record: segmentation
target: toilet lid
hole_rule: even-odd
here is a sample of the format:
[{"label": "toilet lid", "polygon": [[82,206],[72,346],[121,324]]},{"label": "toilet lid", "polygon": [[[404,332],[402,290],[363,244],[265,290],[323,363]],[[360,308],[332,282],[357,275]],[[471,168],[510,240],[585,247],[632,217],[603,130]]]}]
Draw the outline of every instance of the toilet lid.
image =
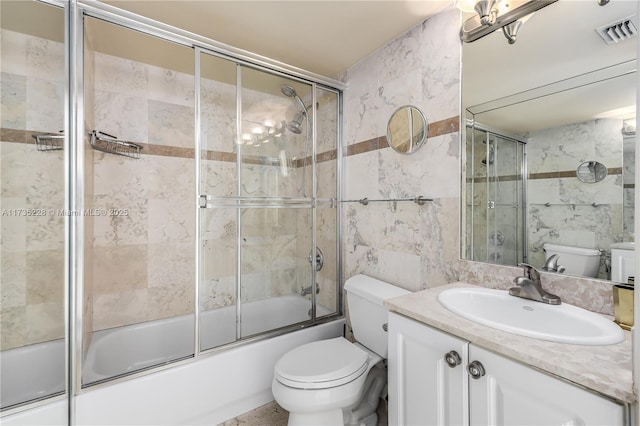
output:
[{"label": "toilet lid", "polygon": [[367,367],[368,353],[343,338],[339,337],[332,339],[309,343],[298,347],[288,352],[276,363],[275,370],[276,379],[283,384],[292,387],[306,389],[328,388],[350,382],[366,371]]}]

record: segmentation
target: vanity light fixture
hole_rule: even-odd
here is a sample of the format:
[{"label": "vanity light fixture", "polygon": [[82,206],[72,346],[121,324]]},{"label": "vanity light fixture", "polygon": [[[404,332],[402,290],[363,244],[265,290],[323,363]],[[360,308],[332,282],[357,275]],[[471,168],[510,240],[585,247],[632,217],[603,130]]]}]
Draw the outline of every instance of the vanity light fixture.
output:
[{"label": "vanity light fixture", "polygon": [[532,13],[522,18],[508,24],[502,27],[503,33],[507,39],[509,44],[514,44],[517,39],[517,34],[521,26],[530,19],[533,14]]},{"label": "vanity light fixture", "polygon": [[523,24],[534,12],[557,1],[558,0],[455,0],[454,4],[463,12],[468,13],[474,13],[474,15],[464,21],[460,33],[460,37],[463,42],[472,42],[491,33],[496,30],[502,28],[504,34],[510,44],[515,43],[518,31]]}]

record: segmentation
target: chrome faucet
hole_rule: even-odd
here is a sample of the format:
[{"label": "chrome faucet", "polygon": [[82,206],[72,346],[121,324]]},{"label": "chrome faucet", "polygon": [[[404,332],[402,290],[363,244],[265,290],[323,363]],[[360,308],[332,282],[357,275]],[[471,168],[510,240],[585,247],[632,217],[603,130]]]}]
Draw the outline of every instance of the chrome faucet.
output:
[{"label": "chrome faucet", "polygon": [[546,261],[542,269],[544,271],[549,272],[553,272],[562,273],[566,270],[564,266],[559,266],[558,263],[559,259],[559,255],[557,254],[552,254]]},{"label": "chrome faucet", "polygon": [[548,293],[542,288],[540,274],[534,267],[528,264],[523,263],[519,265],[524,268],[524,276],[519,276],[514,279],[514,283],[518,286],[510,289],[509,292],[510,295],[553,305],[557,305],[561,304],[561,300],[558,296]]},{"label": "chrome faucet", "polygon": [[[313,290],[313,286],[307,286],[309,287],[305,287],[301,288],[301,290],[300,294],[304,297],[304,296],[312,294]],[[318,283],[316,283],[316,289],[315,293],[318,294],[319,294],[320,290],[320,287]]]}]

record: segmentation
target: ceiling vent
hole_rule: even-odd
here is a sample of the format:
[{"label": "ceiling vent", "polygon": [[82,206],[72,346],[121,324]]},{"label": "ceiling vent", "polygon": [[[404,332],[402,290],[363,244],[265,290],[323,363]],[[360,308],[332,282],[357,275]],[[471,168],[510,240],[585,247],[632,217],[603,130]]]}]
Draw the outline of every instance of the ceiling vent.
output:
[{"label": "ceiling vent", "polygon": [[637,17],[633,14],[632,16],[619,20],[615,22],[596,29],[596,31],[605,42],[607,44],[615,44],[631,38],[638,32]]}]

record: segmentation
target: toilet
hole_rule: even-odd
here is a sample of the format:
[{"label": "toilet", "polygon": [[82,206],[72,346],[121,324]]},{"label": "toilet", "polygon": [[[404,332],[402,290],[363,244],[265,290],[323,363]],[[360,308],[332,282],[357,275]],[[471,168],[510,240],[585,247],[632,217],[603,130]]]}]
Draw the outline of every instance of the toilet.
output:
[{"label": "toilet", "polygon": [[597,277],[600,265],[600,258],[601,254],[599,250],[569,246],[545,243],[543,247],[545,255],[545,261],[554,254],[558,254],[558,265],[565,267],[565,274],[582,276],[587,277]]},{"label": "toilet", "polygon": [[351,323],[356,343],[351,342],[343,337],[313,342],[295,348],[284,354],[275,365],[272,389],[275,400],[289,412],[288,426],[311,425],[373,425],[377,423],[376,409],[379,398],[386,384],[387,376],[382,360],[387,357],[388,344],[386,328],[388,313],[383,304],[384,300],[410,293],[406,290],[364,275],[358,275],[346,280],[345,288]]}]

